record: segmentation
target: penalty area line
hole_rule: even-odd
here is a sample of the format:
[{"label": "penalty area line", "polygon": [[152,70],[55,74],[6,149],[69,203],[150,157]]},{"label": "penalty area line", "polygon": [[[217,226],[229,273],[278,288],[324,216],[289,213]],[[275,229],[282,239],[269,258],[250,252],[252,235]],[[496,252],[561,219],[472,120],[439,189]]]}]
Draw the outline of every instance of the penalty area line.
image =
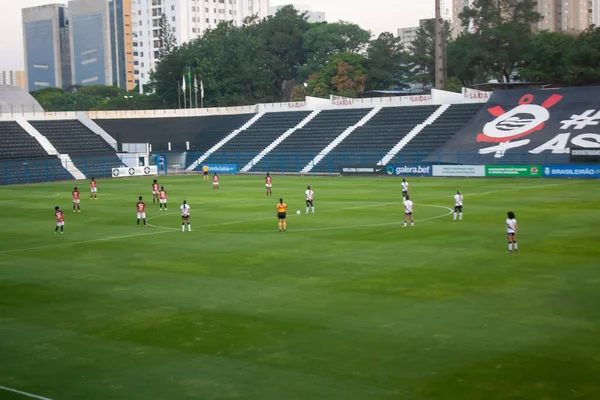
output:
[{"label": "penalty area line", "polygon": [[0,385],[0,390],[2,390],[15,393],[23,396],[40,400],[52,400],[49,398],[45,397],[26,392],[15,389],[10,388]]}]

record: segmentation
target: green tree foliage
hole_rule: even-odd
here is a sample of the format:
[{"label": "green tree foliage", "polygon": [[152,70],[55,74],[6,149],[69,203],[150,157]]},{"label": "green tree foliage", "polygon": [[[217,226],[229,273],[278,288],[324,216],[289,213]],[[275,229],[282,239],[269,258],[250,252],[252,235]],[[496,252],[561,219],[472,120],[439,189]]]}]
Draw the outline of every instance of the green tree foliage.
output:
[{"label": "green tree foliage", "polygon": [[576,36],[561,32],[553,32],[543,31],[534,36],[528,51],[524,54],[522,66],[519,70],[519,75],[528,81],[541,82],[557,85],[587,85],[600,83],[600,69],[596,66],[600,65],[600,28],[589,29],[580,35]]},{"label": "green tree foliage", "polygon": [[169,22],[165,14],[163,13],[159,21],[159,36],[160,46],[158,50],[159,54],[159,58],[161,60],[174,52],[177,46],[176,38],[174,33],[173,28]]},{"label": "green tree foliage", "polygon": [[464,32],[463,35],[471,36],[469,43],[477,54],[474,58],[478,60],[478,64],[485,72],[494,77],[500,82],[504,81],[510,82],[517,67],[523,55],[528,51],[533,35],[533,27],[541,18],[540,14],[536,12],[536,0],[475,0],[470,8],[465,7],[459,15],[463,28],[472,27],[473,33]]},{"label": "green tree foliage", "polygon": [[304,85],[295,85],[292,90],[292,96],[291,100],[294,101],[304,101],[306,96],[306,91]]},{"label": "green tree foliage", "polygon": [[348,97],[357,97],[365,90],[366,80],[366,70],[364,66],[367,61],[365,57],[359,54],[345,52],[333,55],[325,65],[324,69],[320,73],[310,75],[307,85],[307,94],[316,97],[327,97],[332,94]]},{"label": "green tree foliage", "polygon": [[299,80],[305,80],[309,75],[321,71],[332,55],[339,53],[360,53],[364,51],[368,44],[371,36],[370,32],[363,29],[355,24],[343,22],[335,23],[328,23],[324,22],[311,25],[304,37],[304,49],[307,54],[307,64],[300,69],[298,76]]},{"label": "green tree foliage", "polygon": [[[409,49],[410,53],[410,79],[412,82],[419,83],[426,86],[433,86],[434,81],[435,63],[435,19],[428,19],[418,28],[415,40],[411,44]],[[444,37],[447,45],[451,37],[451,28],[448,22],[444,21]]]},{"label": "green tree foliage", "polygon": [[376,39],[371,41],[367,49],[367,63],[366,63],[368,79],[368,88],[375,90],[384,90],[389,89],[395,86],[400,86],[407,71],[406,65],[408,64],[407,55],[404,50],[400,38],[394,37],[390,32],[384,32]]}]

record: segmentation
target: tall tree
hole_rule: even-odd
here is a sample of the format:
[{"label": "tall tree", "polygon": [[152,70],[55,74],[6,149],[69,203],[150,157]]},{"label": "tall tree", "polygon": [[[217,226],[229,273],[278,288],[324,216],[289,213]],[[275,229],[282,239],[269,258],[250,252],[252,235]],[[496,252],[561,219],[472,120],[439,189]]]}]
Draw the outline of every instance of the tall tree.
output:
[{"label": "tall tree", "polygon": [[408,62],[407,57],[402,45],[401,39],[388,32],[384,32],[376,39],[370,42],[367,52],[367,73],[369,78],[367,86],[371,89],[380,90],[390,89],[392,87],[401,85],[403,78],[407,71],[406,67]]},{"label": "tall tree", "polygon": [[331,56],[340,53],[348,52],[351,53],[360,53],[365,50],[372,34],[355,24],[344,22],[337,23],[323,23],[311,24],[310,28],[304,36],[304,49],[307,54],[307,64],[301,68],[297,76],[301,80],[307,79],[309,75],[319,71],[325,66]]},{"label": "tall tree", "polygon": [[159,55],[159,59],[162,59],[173,53],[177,46],[176,39],[173,29],[167,18],[165,14],[162,14],[159,23],[159,36],[160,46],[158,50]]},{"label": "tall tree", "polygon": [[316,74],[312,74],[309,78],[306,91],[308,95],[319,97],[324,97],[326,91],[328,96],[328,94],[334,94],[347,97],[356,97],[364,91],[367,78],[365,66],[366,60],[363,55],[352,53],[340,53],[332,56],[322,71]]},{"label": "tall tree", "polygon": [[541,18],[540,14],[536,12],[536,0],[474,0],[472,7],[465,7],[459,15],[463,28],[470,27],[473,33],[463,33],[467,35],[473,35],[475,39],[472,43],[479,51],[481,59],[481,66],[489,75],[493,76],[500,82],[504,81],[509,82],[522,57],[527,51],[533,35],[533,27]]},{"label": "tall tree", "polygon": [[263,64],[272,71],[276,78],[278,87],[281,89],[284,81],[290,81],[295,79],[299,68],[306,63],[306,54],[304,50],[304,35],[309,29],[310,25],[306,20],[306,15],[297,13],[299,12],[291,6],[285,6],[278,11],[274,16],[270,16],[261,21],[257,21],[247,22],[248,30],[253,32],[263,43]]},{"label": "tall tree", "polygon": [[[415,38],[409,47],[411,64],[410,65],[410,80],[414,82],[419,83],[428,87],[433,86],[435,69],[435,19],[427,19],[418,29]],[[444,20],[444,37],[447,44],[451,36],[451,28],[448,22]]]}]

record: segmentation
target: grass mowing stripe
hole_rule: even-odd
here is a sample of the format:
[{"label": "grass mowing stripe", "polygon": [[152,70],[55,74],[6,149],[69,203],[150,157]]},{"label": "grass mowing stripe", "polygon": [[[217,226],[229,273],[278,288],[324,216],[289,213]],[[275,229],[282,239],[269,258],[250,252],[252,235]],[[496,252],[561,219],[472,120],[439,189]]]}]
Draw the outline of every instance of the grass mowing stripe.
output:
[{"label": "grass mowing stripe", "polygon": [[0,385],[0,390],[3,390],[15,393],[24,396],[37,399],[40,400],[51,400],[51,399],[33,394],[26,392],[10,388]]}]

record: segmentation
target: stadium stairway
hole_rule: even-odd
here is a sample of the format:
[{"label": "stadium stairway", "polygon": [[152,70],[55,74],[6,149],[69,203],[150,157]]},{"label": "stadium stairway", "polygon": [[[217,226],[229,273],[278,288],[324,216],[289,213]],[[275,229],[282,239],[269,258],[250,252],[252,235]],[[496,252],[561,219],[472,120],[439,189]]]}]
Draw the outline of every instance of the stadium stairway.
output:
[{"label": "stadium stairway", "polygon": [[309,163],[321,151],[348,128],[356,124],[370,112],[372,108],[356,108],[352,109],[345,109],[323,110],[305,126],[297,128],[295,132],[277,146],[263,159],[253,166],[253,171],[276,171],[287,172],[292,171],[297,172]]},{"label": "stadium stairway", "polygon": [[346,137],[312,169],[312,172],[330,172],[338,170],[340,166],[365,165],[375,165],[385,154],[391,148],[416,126],[424,121],[436,110],[438,106],[411,106],[407,107],[384,107],[363,125],[356,128]]},{"label": "stadium stairway", "polygon": [[422,162],[423,158],[428,156],[438,149],[443,145],[474,117],[482,106],[481,104],[455,104],[447,106],[447,110],[442,114],[432,123],[428,125],[411,141],[404,146],[389,162],[408,164],[414,164]]},{"label": "stadium stairway", "polygon": [[77,174],[76,179],[84,179],[87,177],[95,176],[99,177],[109,176],[112,168],[123,166],[122,162],[116,154],[115,149],[100,136],[88,128],[78,120],[34,120],[29,123],[40,133],[47,138],[49,142],[53,145],[61,156],[61,161],[66,162],[78,169],[81,174]]},{"label": "stadium stairway", "polygon": [[306,111],[294,111],[290,112],[276,112],[266,113],[257,121],[254,124],[221,147],[218,152],[214,153],[207,159],[209,163],[231,163],[240,166],[244,166],[271,143],[296,126],[308,117],[310,113]]},{"label": "stadium stairway", "polygon": [[201,167],[201,163],[208,159],[212,154],[216,152],[227,143],[234,138],[239,134],[244,131],[245,131],[262,118],[265,113],[263,112],[258,113],[245,123],[238,129],[235,130],[226,136],[209,149],[200,157],[189,165],[186,169],[186,171],[193,171],[198,169]]},{"label": "stadium stairway", "polygon": [[320,151],[318,155],[309,162],[300,172],[305,173],[309,172],[324,158],[337,146],[347,137],[359,127],[363,126],[383,108],[379,107],[374,109],[369,112],[360,120],[355,124],[347,128],[337,137],[331,142],[322,150]]},{"label": "stadium stairway", "polygon": [[385,156],[376,164],[378,165],[386,165],[412,140],[421,132],[422,132],[425,127],[434,123],[451,105],[440,105],[423,123],[417,125],[393,147],[389,150]]}]

